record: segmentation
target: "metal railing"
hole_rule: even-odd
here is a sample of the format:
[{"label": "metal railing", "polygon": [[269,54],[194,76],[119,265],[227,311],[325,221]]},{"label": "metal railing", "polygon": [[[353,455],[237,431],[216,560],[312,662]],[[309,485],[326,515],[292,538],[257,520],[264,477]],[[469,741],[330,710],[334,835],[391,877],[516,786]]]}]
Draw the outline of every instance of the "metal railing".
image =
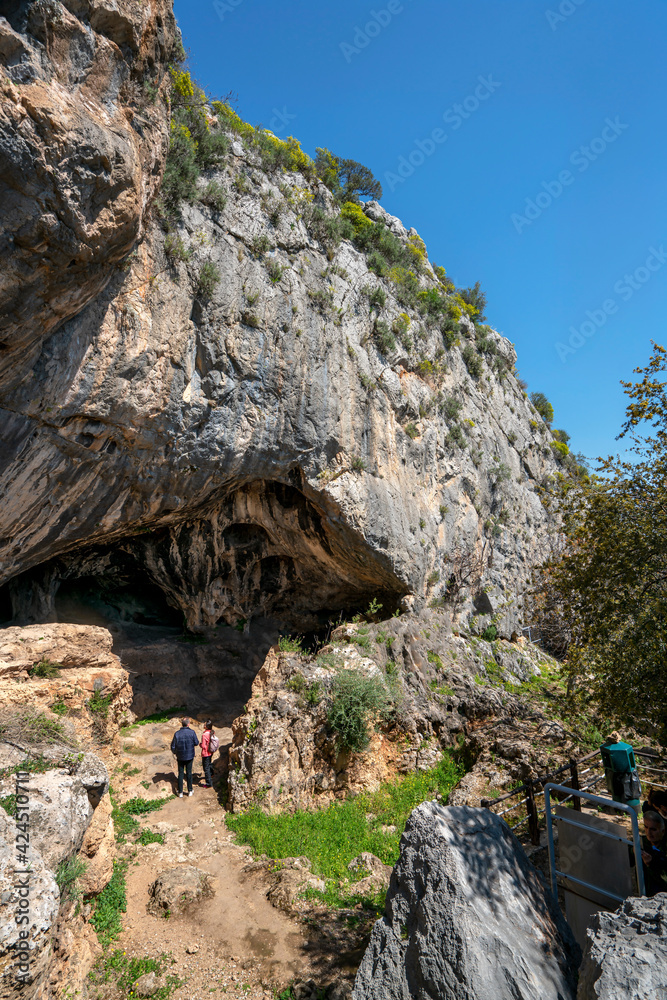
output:
[{"label": "metal railing", "polygon": [[[634,848],[638,895],[643,897],[645,890],[637,813],[631,806],[602,797],[579,791],[576,795],[577,799],[584,799],[595,805],[620,811],[628,815],[632,826],[632,841],[613,832],[595,828],[569,817],[560,815],[557,817],[558,821],[585,830],[587,834],[604,837],[618,842],[627,844]],[[580,886],[603,894],[617,902],[623,902],[625,897],[619,896],[600,886],[596,886],[586,881],[573,876],[556,868],[551,805],[551,793],[569,793],[571,789],[548,782],[545,788],[545,798],[548,844],[552,891],[557,896],[558,885],[557,880],[558,875]]]},{"label": "metal railing", "polygon": [[[569,788],[561,799],[562,804],[572,799],[574,809],[581,812],[581,799],[572,792],[579,791],[588,793],[605,779],[598,749],[580,758],[569,760],[567,764],[534,779],[529,779],[505,794],[496,798],[482,798],[479,805],[495,811],[497,806],[512,799],[518,800],[495,814],[510,817],[506,820],[515,833],[527,824],[531,842],[535,845],[540,844],[540,818],[546,815],[545,807],[540,808],[539,801],[545,797],[545,786],[555,778],[569,773]],[[667,789],[667,762],[658,754],[650,750],[634,750],[639,776],[655,788]],[[588,763],[597,757],[600,764],[597,768]],[[661,775],[665,784],[659,783],[652,775]],[[643,763],[644,759],[651,760],[652,766]],[[525,815],[519,819],[523,805]]]}]

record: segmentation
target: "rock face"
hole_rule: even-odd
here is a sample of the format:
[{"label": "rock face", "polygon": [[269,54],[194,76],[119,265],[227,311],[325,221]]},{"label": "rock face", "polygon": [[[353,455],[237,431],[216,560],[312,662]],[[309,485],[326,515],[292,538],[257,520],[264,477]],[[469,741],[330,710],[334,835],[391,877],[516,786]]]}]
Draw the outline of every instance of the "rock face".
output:
[{"label": "rock face", "polygon": [[0,275],[0,379],[6,385],[22,377],[38,357],[43,339],[92,300],[107,283],[118,262],[131,250],[141,232],[145,213],[160,183],[168,142],[168,117],[165,104],[166,66],[177,36],[170,0],[154,0],[140,4],[133,0],[72,0],[25,3],[9,0],[0,19],[0,131],[4,137],[0,143],[0,217],[3,229]]},{"label": "rock face", "polygon": [[[30,817],[31,837],[50,870],[55,871],[59,863],[79,851],[93,816],[93,810],[87,789],[76,771],[72,774],[62,771],[49,771],[44,774],[34,776],[29,783],[30,793]],[[98,759],[100,783],[103,789],[109,786],[104,764]]]},{"label": "rock face", "polygon": [[[532,649],[502,641],[492,642],[453,635],[446,612],[426,609],[419,614],[410,613],[376,624],[342,626],[332,632],[331,643],[315,657],[271,651],[254,681],[245,712],[234,721],[230,762],[228,807],[236,812],[255,804],[268,811],[318,807],[340,797],[374,787],[402,772],[431,768],[441,759],[443,749],[452,745],[473,721],[511,709],[516,699],[506,689],[539,674],[539,658]],[[341,667],[379,678],[391,691],[395,706],[393,717],[374,734],[370,748],[362,755],[342,752],[327,721],[328,700],[336,671]]]},{"label": "rock face", "polygon": [[599,912],[590,928],[580,973],[577,1000],[663,1000],[667,995],[667,893],[648,899],[629,898],[613,913]]},{"label": "rock face", "polygon": [[[119,271],[83,310],[97,285],[74,273],[70,307],[55,306],[54,324],[21,315],[21,329],[36,342],[53,329],[39,351],[12,354],[11,383],[0,394],[6,448],[0,462],[3,502],[0,517],[0,604],[14,621],[91,620],[71,613],[73,599],[110,619],[169,624],[185,619],[191,628],[264,616],[300,630],[319,627],[342,609],[359,609],[377,597],[389,611],[412,592],[416,608],[445,596],[456,615],[496,615],[504,635],[514,630],[531,567],[549,552],[554,527],[538,498],[537,486],[558,469],[547,430],[512,373],[516,354],[510,342],[489,330],[478,353],[473,324],[463,314],[449,347],[429,314],[398,302],[396,284],[371,272],[367,256],[345,239],[333,250],[316,230],[315,209],[333,221],[339,211],[325,186],[298,173],[265,173],[255,154],[235,140],[225,169],[209,175],[228,195],[224,210],[198,203],[183,207],[181,226],[166,249],[163,231],[150,227],[125,271]],[[131,35],[155,40],[159,16],[168,35],[168,17],[155,0],[126,28]],[[139,225],[139,202],[132,187],[129,227],[119,209],[114,237],[124,249]],[[415,238],[373,202],[365,207],[368,219],[381,220],[406,245]],[[425,296],[442,288],[425,257],[416,285]],[[146,110],[145,142],[154,150],[159,99]],[[215,266],[221,278],[208,296],[198,282],[204,264]],[[22,303],[38,302],[40,297],[4,268]],[[69,4],[54,32],[77,32]],[[31,88],[44,84],[11,85],[10,111]],[[380,344],[378,331],[396,326],[406,334]],[[187,262],[173,257],[175,238],[181,239]],[[77,161],[76,143],[65,134],[65,151]],[[103,236],[105,262],[115,260],[115,250]],[[114,204],[103,179],[100,198]]]},{"label": "rock face", "polygon": [[[112,637],[107,630],[99,627],[58,624],[46,624],[38,626],[0,628],[0,705],[12,710],[30,707],[42,712],[57,703],[77,716],[77,728],[80,736],[94,731],[97,741],[110,742],[117,736],[119,723],[127,714],[133,697],[126,670],[122,667],[120,659],[112,650]],[[108,700],[106,711],[97,715],[89,710],[89,702],[96,692]],[[30,670],[43,661],[56,670],[53,676],[42,677]],[[91,774],[89,784],[98,780]]]},{"label": "rock face", "polygon": [[[39,852],[30,847],[26,858],[31,868],[29,876],[22,874],[27,866],[22,863],[16,851],[18,831],[14,822],[0,808],[0,997],[4,1000],[12,998],[37,996],[48,974],[51,944],[52,928],[58,914],[60,894],[52,872],[48,870]],[[18,924],[16,914],[23,911],[27,916],[27,920]],[[27,961],[20,945],[29,945]],[[26,977],[24,984],[17,978],[25,973]],[[28,899],[28,905],[20,901]],[[26,891],[26,879],[29,884]]]},{"label": "rock face", "polygon": [[555,901],[546,892],[538,876],[504,822],[489,812],[463,807],[440,807],[434,803],[424,803],[412,813],[401,842],[401,855],[393,873],[387,898],[386,916],[376,924],[355,981],[353,1000],[407,1000],[418,996],[424,1000],[574,1000],[578,950]]}]

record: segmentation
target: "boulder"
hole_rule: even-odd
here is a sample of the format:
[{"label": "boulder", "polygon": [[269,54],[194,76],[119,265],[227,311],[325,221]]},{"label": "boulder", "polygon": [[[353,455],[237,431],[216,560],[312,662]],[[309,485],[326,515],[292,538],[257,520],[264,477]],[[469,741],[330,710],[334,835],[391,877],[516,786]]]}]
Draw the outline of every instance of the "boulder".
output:
[{"label": "boulder", "polygon": [[211,875],[193,866],[184,866],[163,871],[149,887],[149,896],[148,911],[157,916],[162,916],[179,913],[191,904],[214,894]]},{"label": "boulder", "polygon": [[80,850],[87,830],[93,816],[93,809],[86,789],[76,774],[70,774],[63,770],[55,770],[37,775],[32,775],[28,786],[30,790],[30,833],[31,841],[41,853],[48,867],[54,870],[60,862]]},{"label": "boulder", "polygon": [[430,801],[413,810],[401,842],[401,854],[391,878],[385,917],[376,923],[355,981],[353,1000],[492,1000],[574,1000],[578,949],[557,905],[506,824],[489,811],[467,807],[444,807]]},{"label": "boulder", "polygon": [[165,984],[164,980],[157,976],[154,970],[141,976],[133,985],[133,992],[136,996],[144,998],[149,998],[155,995],[159,990],[164,988]]},{"label": "boulder", "polygon": [[[0,808],[0,1000],[26,999],[37,995],[48,974],[53,927],[58,915],[60,895],[53,875],[47,868],[39,852],[32,846],[26,855],[30,866],[29,875],[24,874],[26,868],[16,851],[18,829],[15,823]],[[20,945],[28,945],[27,980],[22,984],[18,977],[23,974]],[[16,912],[28,914],[25,923],[17,923]],[[28,899],[28,906],[22,909],[24,899]]]},{"label": "boulder", "polygon": [[283,858],[280,863],[280,868],[272,873],[272,883],[267,893],[267,898],[277,908],[287,912],[291,911],[297,899],[304,890],[309,888],[319,891],[324,891],[326,887],[324,880],[318,878],[311,873],[311,861],[307,857]]},{"label": "boulder", "polygon": [[347,868],[356,880],[348,888],[349,894],[365,896],[374,895],[386,888],[389,884],[392,871],[391,866],[385,864],[378,858],[370,852],[363,852],[351,861]]},{"label": "boulder", "polygon": [[598,912],[589,931],[580,973],[577,1000],[663,1000],[667,995],[667,893],[662,893],[652,898],[628,898],[615,913]]},{"label": "boulder", "polygon": [[112,651],[113,638],[108,630],[97,626],[65,624],[43,624],[22,627],[12,626],[0,630],[0,677],[24,675],[34,666],[43,660],[64,669],[98,668],[102,670],[116,669],[120,664],[118,657]]}]

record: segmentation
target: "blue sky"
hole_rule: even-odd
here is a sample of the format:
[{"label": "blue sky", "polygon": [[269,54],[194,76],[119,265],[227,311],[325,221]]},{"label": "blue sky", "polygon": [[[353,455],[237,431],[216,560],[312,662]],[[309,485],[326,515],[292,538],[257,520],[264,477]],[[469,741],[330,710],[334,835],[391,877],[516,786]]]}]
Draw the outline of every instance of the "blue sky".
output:
[{"label": "blue sky", "polygon": [[480,281],[488,297],[488,321],[516,344],[520,371],[532,390],[544,391],[555,407],[555,425],[569,430],[574,448],[591,457],[616,451],[626,401],[619,383],[649,359],[651,338],[666,345],[667,248],[665,52],[667,48],[667,2],[658,0],[379,0],[376,4],[347,0],[328,5],[302,0],[176,0],[175,7],[194,77],[216,97],[233,91],[241,117],[285,135],[294,134],[311,155],[318,145],[367,164],[384,185],[383,206],[420,232],[431,256],[461,286]]}]

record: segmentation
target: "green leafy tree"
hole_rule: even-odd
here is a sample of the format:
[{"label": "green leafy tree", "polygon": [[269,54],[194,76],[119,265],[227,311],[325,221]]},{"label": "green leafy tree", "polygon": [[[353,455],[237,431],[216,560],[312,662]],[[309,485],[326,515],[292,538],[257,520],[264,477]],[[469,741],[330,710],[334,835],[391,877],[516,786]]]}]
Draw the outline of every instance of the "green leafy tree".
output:
[{"label": "green leafy tree", "polygon": [[667,475],[667,381],[660,381],[660,373],[667,371],[667,350],[656,344],[648,366],[635,370],[642,378],[634,383],[622,383],[630,400],[621,436],[631,439],[631,459],[611,458],[601,460],[596,476],[579,479],[561,479],[554,498],[562,517],[567,541],[563,554],[545,567],[540,600],[566,624],[569,640],[567,669],[572,692],[592,692],[603,709],[628,722],[654,725],[667,740]]},{"label": "green leafy tree", "polygon": [[550,426],[554,418],[554,412],[553,407],[543,392],[533,392],[530,397],[532,403],[535,408],[546,424]]},{"label": "green leafy tree", "polygon": [[336,156],[327,149],[317,148],[316,153],[315,169],[318,176],[334,195],[337,201],[358,203],[361,196],[379,200],[382,196],[382,187],[369,168],[354,160],[340,158]]},{"label": "green leafy tree", "polygon": [[482,323],[486,320],[484,313],[487,303],[487,298],[485,293],[481,290],[481,286],[479,280],[473,286],[466,288],[460,289],[459,294],[463,300],[477,310],[477,314],[475,317],[475,322]]}]

